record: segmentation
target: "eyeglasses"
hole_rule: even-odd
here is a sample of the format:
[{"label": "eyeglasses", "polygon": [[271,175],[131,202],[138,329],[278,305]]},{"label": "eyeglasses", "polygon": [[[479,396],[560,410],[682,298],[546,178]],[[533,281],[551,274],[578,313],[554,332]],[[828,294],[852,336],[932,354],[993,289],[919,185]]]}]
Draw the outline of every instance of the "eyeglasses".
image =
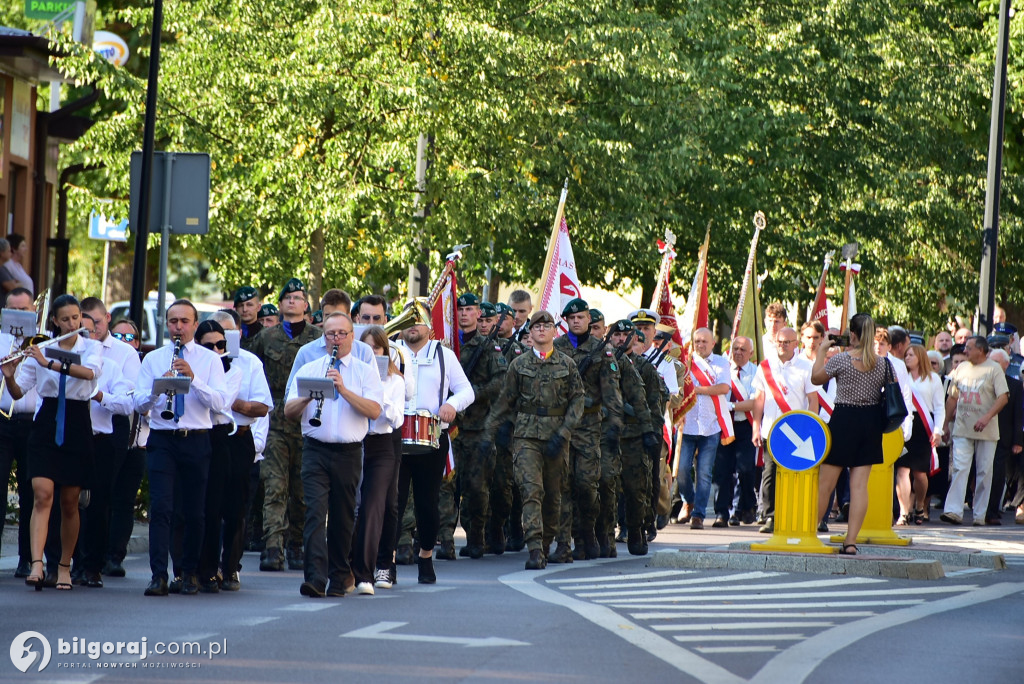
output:
[{"label": "eyeglasses", "polygon": [[793,345],[797,344],[797,340],[777,340],[777,344],[780,345]]},{"label": "eyeglasses", "polygon": [[374,322],[376,323],[384,321],[385,316],[381,314],[373,314],[375,315],[367,314],[360,314],[360,320],[366,322]]},{"label": "eyeglasses", "polygon": [[305,297],[302,295],[288,295],[281,299],[282,302],[289,301],[294,301],[301,302],[305,301]]},{"label": "eyeglasses", "polygon": [[135,333],[129,333],[111,332],[111,336],[117,339],[125,342],[129,342],[134,341],[136,337]]},{"label": "eyeglasses", "polygon": [[352,331],[330,331],[324,333],[324,336],[329,338],[336,339],[345,339],[351,335],[352,335]]},{"label": "eyeglasses", "polygon": [[535,323],[530,329],[538,329],[543,331],[553,329],[555,326],[551,323],[541,322],[543,323]]},{"label": "eyeglasses", "polygon": [[227,347],[226,340],[219,340],[215,342],[202,343],[202,347],[212,350],[225,351]]}]

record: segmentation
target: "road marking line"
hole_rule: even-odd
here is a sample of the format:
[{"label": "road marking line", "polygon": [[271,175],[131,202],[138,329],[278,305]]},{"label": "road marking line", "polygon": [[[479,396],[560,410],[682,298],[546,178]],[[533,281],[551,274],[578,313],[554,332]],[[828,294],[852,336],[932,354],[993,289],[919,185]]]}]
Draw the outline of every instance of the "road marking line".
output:
[{"label": "road marking line", "polygon": [[280,607],[276,609],[279,610],[301,612],[314,612],[331,608],[338,606],[339,604],[335,602],[328,602],[320,600],[321,602],[298,603]]},{"label": "road marking line", "polygon": [[[706,634],[708,635],[701,634],[697,638],[700,642],[725,641],[731,642],[740,641],[798,641],[806,638],[805,634],[782,634],[760,635],[717,634],[716,635]],[[693,638],[683,635],[673,637],[680,640]]]},{"label": "road marking line", "polygon": [[488,647],[529,646],[528,642],[496,637],[455,637],[432,635],[394,634],[391,630],[405,626],[407,622],[384,621],[352,631],[339,636],[345,638],[376,639],[399,641],[454,644],[466,647]]},{"label": "road marking line", "polygon": [[750,680],[750,684],[775,684],[780,681],[789,684],[801,684],[831,655],[840,650],[850,648],[852,644],[875,633],[937,614],[999,599],[1024,590],[1024,583],[1000,583],[959,595],[912,607],[886,613],[862,620],[843,624],[820,633],[794,645],[773,658]]},{"label": "road marking line", "polygon": [[647,582],[628,582],[613,586],[602,584],[591,584],[569,585],[558,587],[562,590],[574,592],[596,589],[603,589],[607,590],[637,587],[648,587],[670,586],[705,583],[713,583],[766,578],[778,576],[783,573],[773,572],[757,571],[753,572],[722,576],[711,576],[678,580],[667,580]]},{"label": "road marking line", "polygon": [[[694,649],[700,652],[709,654],[716,653],[752,653],[777,652],[780,650],[775,646],[767,645],[769,646],[733,646],[711,647],[705,647],[699,646]],[[675,638],[680,640],[680,637]]]},{"label": "road marking line", "polygon": [[448,585],[437,586],[436,584],[432,586],[417,586],[399,590],[404,593],[436,593],[455,589],[456,587]]},{"label": "road marking line", "polygon": [[[676,619],[685,618],[728,618],[732,617],[755,618],[808,618],[869,617],[877,613],[870,611],[826,612],[822,613],[802,612],[783,613],[769,612],[758,613],[746,612],[739,614],[732,612],[707,612],[698,611],[694,612],[681,612],[673,614],[665,614],[666,618]],[[635,619],[658,619],[646,617],[650,615],[660,615],[656,613],[632,613],[631,617]]]},{"label": "road marking line", "polygon": [[[679,595],[675,593],[659,597],[631,599],[628,604],[616,599],[603,599],[595,600],[596,603],[612,605],[631,605],[669,601],[681,602],[715,600],[765,601],[794,598],[821,598],[855,596],[874,596],[920,594],[954,593],[975,590],[977,586],[957,586],[955,587],[929,587],[847,591],[798,592],[775,594],[728,594],[711,597],[688,594]],[[722,586],[722,590],[737,589]],[[711,591],[717,588],[709,588],[705,591]],[[763,586],[759,590],[766,590]]]},{"label": "road marking line", "polygon": [[693,574],[697,571],[691,570],[668,570],[666,571],[657,571],[617,575],[607,575],[594,577],[578,578],[580,577],[570,578],[544,580],[548,583],[553,584],[580,582],[582,581],[589,582],[615,582],[626,580],[673,576]]},{"label": "road marking line", "polygon": [[[765,590],[765,584],[750,584],[748,585],[709,586],[694,586],[668,590],[664,589],[641,589],[620,591],[614,590],[595,592],[583,592],[576,594],[583,598],[621,596],[638,596],[671,593],[685,593],[728,591]],[[783,591],[794,588],[818,588],[880,583],[886,581],[862,577],[782,583],[769,585],[771,589]]]},{"label": "road marking line", "polygon": [[690,651],[628,619],[608,608],[580,600],[537,581],[546,575],[572,568],[549,568],[538,571],[520,571],[498,577],[500,582],[534,599],[569,609],[596,625],[618,636],[633,645],[664,661],[671,666],[706,684],[745,684],[745,679],[734,674],[727,669]]},{"label": "road marking line", "polygon": [[275,616],[273,617],[259,617],[245,618],[238,621],[235,624],[239,626],[250,626],[248,627],[256,626],[270,622],[279,619],[279,618]]},{"label": "road marking line", "polygon": [[[831,621],[798,621],[786,622],[766,621],[762,622],[744,621],[746,622],[685,625],[651,625],[650,627],[658,632],[675,631],[705,631],[768,629],[807,627],[831,627],[836,624]],[[735,616],[740,619],[744,616]]]},{"label": "road marking line", "polygon": [[975,574],[992,572],[992,570],[987,568],[965,568],[965,569],[954,571],[948,571],[944,573],[947,578],[952,577]]},{"label": "road marking line", "polygon": [[[670,618],[682,611],[709,611],[713,610],[746,611],[753,609],[762,610],[780,608],[837,608],[871,606],[908,606],[923,603],[925,599],[908,599],[904,600],[856,601],[810,602],[793,602],[774,604],[717,604],[680,606],[669,604],[662,606],[647,604],[642,604],[636,607],[650,610],[659,609],[663,612],[651,613],[642,613],[646,619],[663,618]],[[620,605],[628,607],[630,604],[625,603]]]}]

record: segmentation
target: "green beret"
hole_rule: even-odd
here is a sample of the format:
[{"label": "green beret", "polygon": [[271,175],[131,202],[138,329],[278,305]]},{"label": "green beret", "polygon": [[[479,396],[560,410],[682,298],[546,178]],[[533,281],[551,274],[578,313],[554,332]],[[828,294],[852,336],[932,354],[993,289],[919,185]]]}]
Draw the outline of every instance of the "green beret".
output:
[{"label": "green beret", "polygon": [[476,306],[480,306],[480,299],[474,293],[465,293],[458,297],[457,303],[458,307]]},{"label": "green beret", "polygon": [[635,338],[639,340],[642,343],[646,343],[646,337],[641,331],[637,330],[635,334]]},{"label": "green beret", "polygon": [[623,319],[618,321],[616,321],[611,327],[612,332],[629,332],[634,330],[634,326],[629,320]]},{"label": "green beret", "polygon": [[270,303],[268,303],[261,306],[257,315],[257,318],[260,319],[269,316],[275,316],[279,315],[279,311],[277,307]]},{"label": "green beret", "polygon": [[508,317],[514,317],[514,311],[508,304],[504,303],[495,304],[496,313],[499,315],[504,314]]},{"label": "green beret", "polygon": [[591,323],[595,323],[602,322],[605,320],[603,313],[597,309],[592,308],[590,311],[591,319]]},{"label": "green beret", "polygon": [[584,299],[576,298],[569,301],[560,314],[564,318],[571,314],[575,314],[585,312],[589,312],[589,306]]},{"label": "green beret", "polygon": [[481,318],[489,318],[493,317],[497,315],[497,311],[495,305],[489,302],[484,301],[480,304],[481,312]]},{"label": "green beret", "polygon": [[233,301],[235,306],[241,303],[252,299],[258,297],[258,292],[255,287],[247,286],[240,287],[235,293]]},{"label": "green beret", "polygon": [[285,297],[288,294],[296,292],[306,292],[306,288],[303,282],[296,278],[291,278],[285,285],[279,295],[279,301]]},{"label": "green beret", "polygon": [[323,321],[323,312],[321,308],[312,314],[312,320],[315,325],[321,324]]}]

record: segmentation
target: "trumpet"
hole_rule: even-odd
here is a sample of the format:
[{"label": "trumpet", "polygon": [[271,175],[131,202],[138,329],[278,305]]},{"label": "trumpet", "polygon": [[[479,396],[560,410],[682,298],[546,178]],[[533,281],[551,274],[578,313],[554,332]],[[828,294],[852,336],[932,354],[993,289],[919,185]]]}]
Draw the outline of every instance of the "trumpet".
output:
[{"label": "trumpet", "polygon": [[[178,377],[178,372],[173,367],[174,361],[181,357],[182,346],[180,336],[173,339],[174,347],[172,355],[170,371],[172,372],[174,377]],[[175,395],[168,395],[167,401],[165,407],[160,414],[161,418],[165,420],[173,420],[175,416],[174,413],[174,403]]]},{"label": "trumpet", "polygon": [[[322,424],[322,411],[325,398],[321,396],[316,399],[317,405],[315,413],[309,420],[309,424],[313,427],[320,427]],[[338,355],[339,347],[334,345],[327,371],[328,373],[333,367]]]},{"label": "trumpet", "polygon": [[0,365],[4,365],[12,362],[20,361],[29,356],[31,347],[36,346],[41,349],[47,347],[76,335],[89,331],[84,325],[78,329],[64,334],[54,338],[50,338],[43,335],[36,335],[25,340],[22,344],[22,350],[9,355],[0,360]]}]

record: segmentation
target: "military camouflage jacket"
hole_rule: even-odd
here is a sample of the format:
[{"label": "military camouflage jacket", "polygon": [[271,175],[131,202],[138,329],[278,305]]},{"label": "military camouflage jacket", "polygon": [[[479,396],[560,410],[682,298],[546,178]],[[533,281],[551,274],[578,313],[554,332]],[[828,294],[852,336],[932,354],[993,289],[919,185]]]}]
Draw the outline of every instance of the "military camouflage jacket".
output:
[{"label": "military camouflage jacket", "polygon": [[548,359],[542,360],[533,352],[525,353],[514,361],[509,367],[502,390],[487,421],[487,431],[493,431],[508,419],[514,421],[514,435],[518,438],[548,440],[557,433],[567,440],[582,418],[584,407],[584,395],[583,384],[575,365],[569,357],[555,350]]},{"label": "military camouflage jacket", "polygon": [[502,352],[508,364],[512,363],[514,359],[528,352],[529,348],[524,345],[513,338],[499,339],[496,341],[500,344]]},{"label": "military camouflage jacket", "polygon": [[651,362],[644,357],[630,353],[629,356],[643,381],[651,422],[652,429],[656,434],[661,435],[665,424],[664,419],[665,406],[669,396],[668,391],[661,376]]},{"label": "military camouflage jacket", "polygon": [[595,421],[600,422],[603,413],[605,424],[617,425],[620,429],[623,422],[623,412],[618,363],[614,356],[614,350],[601,340],[591,336],[577,347],[573,347],[567,335],[555,339],[555,349],[568,355],[579,366],[588,355],[595,357],[588,367],[581,375],[584,385],[586,399],[585,413],[582,425],[592,425]]},{"label": "military camouflage jacket", "polygon": [[503,385],[507,369],[507,364],[497,340],[488,342],[486,337],[478,333],[467,343],[462,346],[460,352],[460,363],[466,372],[470,361],[477,353],[477,348],[484,347],[469,379],[476,397],[474,401],[459,418],[458,424],[462,430],[482,430],[494,398],[498,395]]},{"label": "military camouflage jacket", "polygon": [[297,422],[286,421],[283,410],[288,378],[296,355],[303,345],[322,336],[322,330],[308,323],[299,335],[290,340],[280,324],[271,328],[266,329],[252,339],[250,351],[262,360],[266,376],[274,403],[274,407],[271,416],[271,426],[276,429],[284,429],[286,425],[294,425],[296,430],[300,429]]},{"label": "military camouflage jacket", "polygon": [[638,437],[652,429],[651,415],[643,380],[633,361],[625,354],[620,365],[620,373],[621,379],[620,386],[623,399],[624,423],[621,437]]}]

